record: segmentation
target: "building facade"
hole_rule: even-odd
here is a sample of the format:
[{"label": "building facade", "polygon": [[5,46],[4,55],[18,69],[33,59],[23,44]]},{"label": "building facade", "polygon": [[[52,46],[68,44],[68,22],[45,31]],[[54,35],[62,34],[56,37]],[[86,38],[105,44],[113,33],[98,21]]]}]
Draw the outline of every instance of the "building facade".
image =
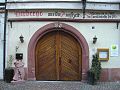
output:
[{"label": "building facade", "polygon": [[[12,56],[12,66],[14,67],[13,63],[16,57],[15,58],[16,53],[23,53],[23,61],[25,64],[25,79],[28,80],[77,80],[82,81],[86,80],[87,76],[87,71],[91,68],[92,55],[98,52],[99,54],[99,59],[101,60],[102,72],[100,81],[116,81],[120,80],[120,63],[119,61],[120,57],[119,50],[120,42],[119,44],[120,38],[120,24],[119,26],[120,18],[120,2],[109,3],[87,2],[86,5],[86,10],[83,14],[83,9],[81,1],[42,1],[16,1],[8,0],[7,5],[8,14],[6,28],[7,26],[6,33],[6,41],[7,45],[6,50],[6,68],[9,63],[8,63],[11,59]],[[97,42],[93,44],[93,38],[97,36]],[[23,42],[20,41],[20,36],[23,36]]]}]

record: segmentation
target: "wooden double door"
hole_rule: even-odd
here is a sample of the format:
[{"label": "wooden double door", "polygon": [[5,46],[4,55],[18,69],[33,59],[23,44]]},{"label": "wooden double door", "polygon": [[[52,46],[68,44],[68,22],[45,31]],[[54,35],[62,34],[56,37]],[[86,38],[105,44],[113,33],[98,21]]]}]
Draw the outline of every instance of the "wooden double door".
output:
[{"label": "wooden double door", "polygon": [[81,80],[81,67],[82,67],[81,63],[82,59],[81,55],[82,53],[81,48],[78,42],[74,37],[67,33],[60,30],[56,31],[54,31],[46,34],[39,39],[37,45],[36,44],[35,59],[35,68],[36,80]]}]

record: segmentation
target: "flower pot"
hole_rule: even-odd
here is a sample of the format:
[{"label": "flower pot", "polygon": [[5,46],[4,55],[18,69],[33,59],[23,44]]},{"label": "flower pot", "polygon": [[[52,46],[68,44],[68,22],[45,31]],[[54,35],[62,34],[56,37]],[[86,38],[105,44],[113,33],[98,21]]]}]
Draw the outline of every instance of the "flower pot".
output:
[{"label": "flower pot", "polygon": [[6,68],[4,72],[4,81],[8,83],[10,83],[13,79],[14,73],[14,69],[12,68]]},{"label": "flower pot", "polygon": [[95,83],[95,76],[93,72],[89,71],[88,72],[88,82],[90,85],[94,85]]}]

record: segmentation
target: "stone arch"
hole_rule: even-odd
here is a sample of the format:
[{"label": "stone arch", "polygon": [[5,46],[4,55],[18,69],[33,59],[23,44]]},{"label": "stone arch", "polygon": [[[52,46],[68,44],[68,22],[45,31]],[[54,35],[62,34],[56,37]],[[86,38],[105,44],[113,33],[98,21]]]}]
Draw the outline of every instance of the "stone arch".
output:
[{"label": "stone arch", "polygon": [[82,81],[85,80],[86,80],[87,76],[87,72],[89,68],[89,48],[85,38],[84,37],[78,30],[73,27],[69,25],[68,24],[55,22],[56,23],[51,23],[44,26],[37,30],[34,34],[30,40],[30,41],[28,45],[28,66],[27,79],[30,80],[36,80],[35,73],[35,47],[37,42],[41,37],[47,33],[52,31],[56,29],[52,29],[55,28],[63,28],[65,31],[66,32],[68,33],[78,40],[79,44],[81,45],[82,51]]}]

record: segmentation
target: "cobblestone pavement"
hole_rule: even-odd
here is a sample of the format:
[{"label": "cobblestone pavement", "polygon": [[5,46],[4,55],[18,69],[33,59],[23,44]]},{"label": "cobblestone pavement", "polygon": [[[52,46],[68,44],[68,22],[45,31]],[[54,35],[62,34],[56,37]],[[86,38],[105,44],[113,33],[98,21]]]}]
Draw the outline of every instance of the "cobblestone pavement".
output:
[{"label": "cobblestone pavement", "polygon": [[66,81],[62,82],[64,81],[57,81],[59,82],[55,81],[47,81],[49,82],[45,81],[42,82],[38,81],[27,81],[19,83],[7,83],[3,81],[0,81],[0,90],[120,90],[120,82],[100,82],[95,85],[90,85],[86,83],[78,82],[73,82],[75,81],[69,82],[70,81],[64,82]]}]

